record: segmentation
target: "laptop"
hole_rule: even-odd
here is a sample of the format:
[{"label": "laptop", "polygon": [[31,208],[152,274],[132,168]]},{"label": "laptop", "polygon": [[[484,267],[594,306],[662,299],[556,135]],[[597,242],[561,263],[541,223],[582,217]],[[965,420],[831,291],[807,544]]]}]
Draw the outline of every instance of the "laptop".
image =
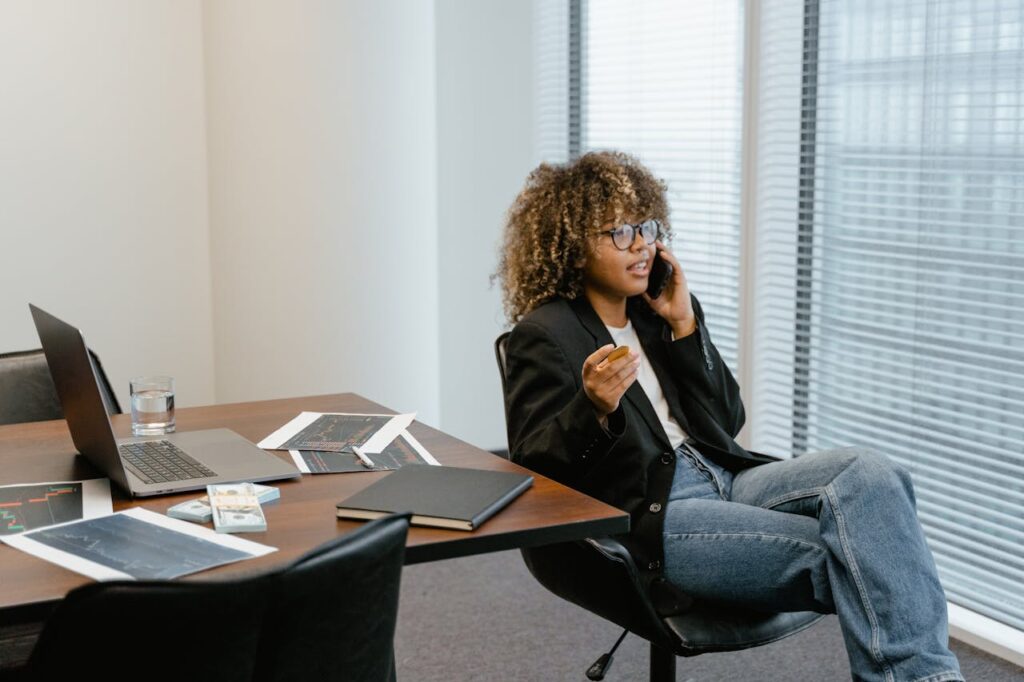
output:
[{"label": "laptop", "polygon": [[116,439],[84,338],[80,330],[31,304],[30,308],[74,444],[78,451],[120,487],[133,496],[142,497],[205,489],[206,485],[247,481],[256,482],[301,477],[296,467],[263,450],[231,430],[217,429],[181,432],[159,436]]}]

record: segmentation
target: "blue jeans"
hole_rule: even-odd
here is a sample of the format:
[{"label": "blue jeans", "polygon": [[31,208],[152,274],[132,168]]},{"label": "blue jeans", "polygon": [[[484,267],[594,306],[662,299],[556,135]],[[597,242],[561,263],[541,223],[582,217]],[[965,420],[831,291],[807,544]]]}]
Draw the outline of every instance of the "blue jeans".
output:
[{"label": "blue jeans", "polygon": [[771,611],[812,611],[838,614],[854,679],[891,682],[938,682],[963,679],[955,656],[948,650],[947,605],[917,517],[910,474],[883,455],[864,448],[842,448],[762,465],[733,474],[683,445],[676,452],[677,462],[664,525],[665,571],[667,579],[695,597]]}]

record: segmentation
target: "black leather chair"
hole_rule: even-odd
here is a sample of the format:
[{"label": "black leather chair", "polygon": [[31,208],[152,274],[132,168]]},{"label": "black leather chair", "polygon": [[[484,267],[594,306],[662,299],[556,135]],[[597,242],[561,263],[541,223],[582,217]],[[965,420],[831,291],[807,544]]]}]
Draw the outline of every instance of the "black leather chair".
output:
[{"label": "black leather chair", "polygon": [[[655,682],[675,681],[676,656],[688,657],[706,653],[745,649],[773,642],[805,629],[822,618],[822,614],[810,612],[764,613],[695,600],[679,591],[668,588],[650,593],[641,584],[637,568],[629,551],[614,538],[593,538],[581,542],[563,543],[521,550],[530,573],[551,592],[634,633],[650,642],[650,681]],[[495,351],[504,393],[507,399],[506,350],[509,331],[496,338]],[[610,652],[600,657],[587,672],[588,679],[601,680],[610,665],[612,653],[621,641],[621,636]]]},{"label": "black leather chair", "polygon": [[[43,351],[40,349],[0,354],[0,425],[62,419],[63,413]],[[98,356],[90,350],[90,357],[101,388],[101,392],[109,415],[121,413],[121,409]]]},{"label": "black leather chair", "polygon": [[275,578],[274,595],[263,625],[257,668],[253,679],[259,682],[289,682],[295,680],[362,680],[373,682],[395,679],[393,642],[398,610],[400,581],[410,514],[405,513],[369,522],[362,528],[307,554]]},{"label": "black leather chair", "polygon": [[359,680],[369,682],[394,680],[393,638],[397,616],[399,587],[409,515],[394,515],[372,522],[305,555],[286,568],[239,579],[215,581],[174,581],[93,583],[71,591],[47,621],[26,667],[4,673],[3,680],[65,680],[80,676],[107,679],[254,681],[303,680]]}]

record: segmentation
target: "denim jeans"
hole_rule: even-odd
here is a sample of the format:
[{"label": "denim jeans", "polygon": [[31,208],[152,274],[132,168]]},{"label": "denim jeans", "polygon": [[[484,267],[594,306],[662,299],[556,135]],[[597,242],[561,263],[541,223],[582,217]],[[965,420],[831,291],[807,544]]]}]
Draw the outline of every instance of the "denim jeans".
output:
[{"label": "denim jeans", "polygon": [[683,444],[676,452],[677,462],[664,525],[665,569],[667,579],[695,597],[771,611],[812,611],[838,614],[854,680],[889,682],[962,680],[957,659],[948,648],[946,600],[916,514],[914,494],[909,474],[885,456],[865,448],[842,448],[762,465],[733,474]]}]

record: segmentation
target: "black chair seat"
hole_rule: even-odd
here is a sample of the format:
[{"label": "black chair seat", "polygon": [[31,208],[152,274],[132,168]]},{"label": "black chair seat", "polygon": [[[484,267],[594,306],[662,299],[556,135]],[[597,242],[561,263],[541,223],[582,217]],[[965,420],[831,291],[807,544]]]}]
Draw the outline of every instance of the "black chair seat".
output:
[{"label": "black chair seat", "polygon": [[[812,612],[780,612],[772,613],[746,609],[735,605],[695,600],[684,594],[666,588],[658,604],[653,604],[655,612],[662,611],[660,619],[670,634],[669,640],[662,643],[681,656],[691,656],[709,652],[736,650],[768,644],[805,629],[822,618],[823,614]],[[605,539],[587,541],[606,559],[620,563],[628,575],[633,588],[642,592],[642,588],[635,578],[638,574],[628,550],[614,539]],[[671,613],[662,613],[667,608]]]},{"label": "black chair seat", "polygon": [[822,618],[823,614],[808,612],[763,613],[745,610],[737,607],[698,602],[686,613],[664,618],[664,623],[678,640],[677,655],[690,656],[704,653],[739,650],[763,645],[785,638],[809,627]]},{"label": "black chair seat", "polygon": [[622,627],[679,656],[691,656],[718,651],[740,650],[773,642],[803,630],[822,618],[823,614],[812,612],[765,613],[738,607],[695,600],[677,591],[666,588],[663,595],[650,595],[643,587],[629,551],[620,543],[609,537],[577,543],[564,543],[521,551],[529,569],[541,584],[555,594]]}]

